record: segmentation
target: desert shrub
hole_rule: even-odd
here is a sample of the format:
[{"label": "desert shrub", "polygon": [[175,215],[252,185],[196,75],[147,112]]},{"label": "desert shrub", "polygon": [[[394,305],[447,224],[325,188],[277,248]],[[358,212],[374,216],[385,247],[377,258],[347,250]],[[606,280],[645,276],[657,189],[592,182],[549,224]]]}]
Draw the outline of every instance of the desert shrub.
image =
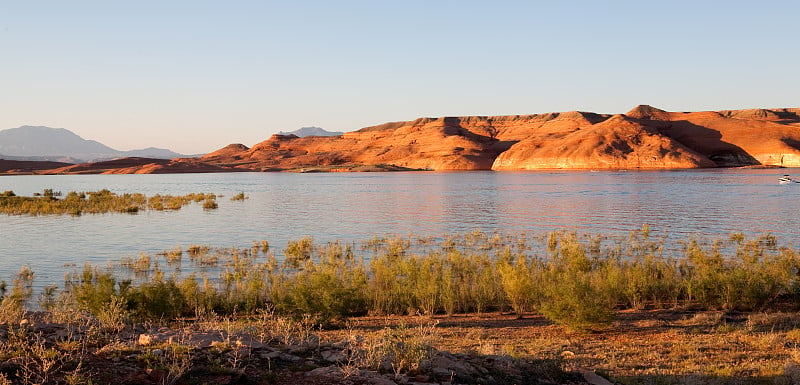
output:
[{"label": "desert shrub", "polygon": [[271,298],[276,310],[297,316],[308,314],[317,316],[320,322],[327,322],[350,315],[366,314],[368,301],[366,293],[368,277],[362,263],[357,261],[338,243],[333,243],[321,249],[321,253],[314,258],[310,257],[295,269],[285,267],[281,275],[272,287]]},{"label": "desert shrub", "polygon": [[124,293],[128,301],[128,307],[138,318],[151,320],[156,319],[174,319],[181,316],[190,314],[194,309],[189,306],[189,302],[184,296],[174,277],[165,280],[161,271],[157,270],[154,273],[153,278],[139,285]]},{"label": "desert shrub", "polygon": [[497,265],[497,270],[500,276],[501,284],[509,304],[517,316],[521,317],[527,312],[533,310],[534,305],[539,299],[536,287],[534,281],[534,272],[535,268],[524,255],[520,254],[512,257],[510,249],[506,247]]},{"label": "desert shrub", "polygon": [[236,248],[228,251],[228,257],[223,270],[220,274],[220,293],[221,299],[227,308],[223,310],[227,313],[239,310],[251,313],[266,304],[269,298],[270,276],[266,273],[270,267],[266,264],[260,264],[256,262],[256,254],[240,252]]},{"label": "desert shrub", "polygon": [[551,236],[550,240],[550,251],[553,255],[544,268],[541,280],[543,286],[539,309],[544,316],[553,321],[577,329],[585,329],[610,323],[614,318],[614,307],[617,299],[614,295],[614,291],[609,289],[608,281],[603,274],[610,260],[603,261],[593,260],[588,257],[583,244],[579,241],[574,233],[558,235],[555,246]]},{"label": "desert shrub", "polygon": [[690,301],[696,301],[702,307],[708,309],[718,309],[722,307],[724,301],[720,282],[724,282],[725,261],[719,251],[718,244],[714,244],[710,250],[704,249],[695,239],[691,239],[685,247],[685,258],[686,268],[689,278],[687,282],[687,299]]},{"label": "desert shrub", "polygon": [[215,200],[216,199],[211,198],[206,198],[203,202],[203,209],[208,210],[218,209],[218,205]]},{"label": "desert shrub", "polygon": [[313,238],[309,237],[304,237],[296,241],[292,240],[288,242],[286,248],[282,251],[286,259],[285,262],[290,268],[298,268],[302,262],[310,258],[313,251]]},{"label": "desert shrub", "polygon": [[471,262],[466,279],[468,280],[470,294],[468,306],[463,311],[474,311],[481,313],[493,308],[497,309],[505,305],[504,292],[501,281],[500,274],[496,265],[487,254],[471,255]]},{"label": "desert shrub", "polygon": [[502,296],[502,289],[494,264],[486,254],[466,254],[459,251],[452,251],[447,254],[441,273],[441,302],[445,314],[464,313],[473,311],[482,312],[491,306],[496,306]]},{"label": "desert shrub", "polygon": [[774,237],[769,235],[750,241],[738,240],[737,255],[735,259],[726,260],[727,264],[723,279],[720,283],[723,307],[727,309],[752,310],[760,310],[767,306],[781,295],[794,292],[795,280],[798,270],[798,261],[793,250],[786,248],[776,249]]},{"label": "desert shrub", "polygon": [[704,248],[695,240],[690,240],[685,249],[685,256],[682,267],[687,276],[686,288],[688,300],[696,302],[703,309],[733,309],[746,310],[763,309],[781,295],[796,292],[796,276],[798,269],[798,260],[793,250],[786,248],[777,249],[775,237],[767,235],[747,242],[742,236],[732,236],[730,240],[736,244],[736,256],[725,256],[719,251],[722,246],[721,241],[714,242],[709,249]]},{"label": "desert shrub", "polygon": [[434,314],[439,308],[441,301],[443,264],[441,254],[433,252],[423,256],[415,255],[405,256],[405,251],[399,252],[390,250],[389,254],[383,254],[370,261],[370,290],[373,295],[371,301],[371,307],[374,312],[381,314]]},{"label": "desert shrub", "polygon": [[24,266],[19,271],[13,281],[12,287],[9,290],[5,281],[0,282],[0,323],[5,322],[14,322],[19,321],[26,310],[26,304],[32,296],[33,288],[32,290],[35,275],[29,267]]},{"label": "desert shrub", "polygon": [[58,198],[63,194],[46,188],[42,193],[37,193],[32,197],[23,197],[17,196],[11,192],[0,199],[0,212],[13,215],[60,215],[64,214],[75,215],[80,215],[88,213],[105,213],[109,212],[126,213],[135,213],[145,209],[162,210],[166,209],[177,210],[192,201],[185,196],[156,195],[149,198],[139,193],[116,194],[106,189],[92,192],[68,192],[63,199]]},{"label": "desert shrub", "polygon": [[544,283],[544,288],[540,306],[540,310],[543,315],[554,322],[579,330],[591,328],[608,324],[614,319],[614,307],[612,302],[599,288],[597,276],[591,274],[574,272],[570,274],[557,274],[547,275],[548,279]]},{"label": "desert shrub", "polygon": [[85,263],[81,274],[68,274],[65,285],[65,293],[69,294],[74,300],[80,309],[94,314],[98,314],[118,296],[125,296],[130,285],[130,281],[124,281],[118,286],[117,280],[110,271],[104,271]]},{"label": "desert shrub", "polygon": [[410,275],[413,273],[409,267],[409,262],[400,256],[387,254],[382,254],[370,260],[370,279],[369,283],[371,296],[370,301],[370,307],[373,312],[379,314],[402,314],[413,306],[411,287],[407,284],[411,279]]},{"label": "desert shrub", "polygon": [[[185,249],[195,273],[166,277],[150,254],[124,258],[116,271],[85,265],[82,271],[69,274],[58,297],[54,286],[44,291],[39,303],[45,308],[70,302],[75,309],[111,319],[109,325],[117,325],[114,314],[135,319],[172,318],[198,313],[223,315],[254,314],[265,308],[273,308],[277,315],[298,318],[312,314],[315,322],[327,322],[358,314],[449,314],[510,308],[519,315],[537,311],[549,319],[580,330],[610,323],[617,309],[672,306],[685,302],[703,309],[767,310],[778,305],[796,305],[800,297],[799,260],[793,248],[779,247],[774,237],[766,236],[749,240],[739,235],[710,244],[691,239],[685,243],[681,254],[664,258],[663,240],[654,240],[644,231],[635,231],[628,238],[580,237],[574,233],[557,232],[537,237],[488,235],[480,232],[436,238],[374,238],[355,251],[352,245],[335,242],[315,246],[310,237],[288,242],[283,262],[270,253],[268,242],[255,243],[250,247],[221,249],[192,245]],[[24,268],[10,286],[0,285],[4,310],[13,317],[23,310],[32,293],[33,272]],[[65,200],[101,200],[113,194],[101,191],[97,194],[68,194]],[[184,251],[180,247],[162,254],[176,266]]]},{"label": "desert shrub", "polygon": [[357,365],[383,371],[392,371],[396,375],[407,373],[413,373],[419,370],[423,362],[432,356],[433,350],[431,346],[434,339],[436,324],[424,325],[409,327],[404,324],[394,327],[385,327],[374,337],[367,339],[352,338],[348,341],[353,360]]}]

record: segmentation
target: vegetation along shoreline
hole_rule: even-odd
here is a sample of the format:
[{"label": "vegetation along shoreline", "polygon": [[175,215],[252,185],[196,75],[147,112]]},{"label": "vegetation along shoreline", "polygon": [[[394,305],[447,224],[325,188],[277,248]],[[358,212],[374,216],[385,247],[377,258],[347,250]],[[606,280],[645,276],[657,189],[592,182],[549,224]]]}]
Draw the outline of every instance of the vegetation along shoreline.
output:
[{"label": "vegetation along shoreline", "polygon": [[[289,242],[277,258],[265,240],[244,248],[217,248],[195,245],[119,261],[115,266],[90,266],[67,273],[63,286],[50,286],[33,299],[34,272],[25,267],[2,291],[0,343],[5,346],[0,372],[10,383],[24,383],[27,370],[44,363],[19,341],[58,357],[47,375],[28,382],[58,383],[73,375],[88,379],[95,375],[80,366],[88,359],[69,352],[90,343],[112,351],[111,356],[151,374],[155,371],[177,383],[191,383],[190,378],[208,378],[215,369],[238,379],[266,383],[302,372],[320,376],[350,373],[401,382],[413,378],[441,382],[471,383],[469,378],[481,378],[483,383],[525,382],[499,376],[495,361],[501,358],[531,379],[528,383],[580,383],[587,380],[579,375],[587,368],[620,382],[685,383],[687,378],[711,378],[720,383],[758,383],[760,377],[789,384],[798,375],[796,350],[800,343],[798,253],[769,234],[749,240],[740,234],[709,242],[690,238],[682,242],[679,255],[666,255],[674,247],[650,236],[647,227],[623,237],[557,232],[535,236],[475,232],[431,237],[374,238],[357,243],[330,242],[317,245],[308,237]],[[646,330],[658,341],[662,357],[645,359],[645,353],[614,344],[643,338]],[[295,364],[266,371],[261,355],[282,356]],[[211,329],[218,335],[237,336],[204,345],[190,341]],[[721,336],[736,338],[740,351],[702,353],[725,346]],[[41,336],[43,323],[62,331],[53,341]],[[695,344],[683,351],[664,340],[670,338]],[[601,349],[612,347],[629,358],[611,356]],[[675,360],[697,361],[682,372]],[[224,364],[213,360],[236,360],[234,370]],[[34,301],[44,312],[30,312]],[[458,333],[477,333],[472,339]]]}]

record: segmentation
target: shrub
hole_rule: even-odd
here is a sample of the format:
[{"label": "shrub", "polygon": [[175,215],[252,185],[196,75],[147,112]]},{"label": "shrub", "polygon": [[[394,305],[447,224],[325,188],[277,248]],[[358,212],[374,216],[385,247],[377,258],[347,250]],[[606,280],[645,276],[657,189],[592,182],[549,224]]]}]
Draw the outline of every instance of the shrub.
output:
[{"label": "shrub", "polygon": [[211,198],[206,198],[203,203],[203,209],[208,210],[218,209],[218,205],[215,200],[216,199]]},{"label": "shrub", "polygon": [[558,323],[577,329],[585,329],[610,323],[614,317],[614,306],[616,299],[614,295],[613,286],[608,284],[602,273],[612,260],[598,261],[589,259],[583,244],[580,243],[574,233],[559,235],[554,245],[551,236],[550,243],[550,250],[554,257],[548,261],[544,269],[542,278],[543,292],[540,304],[540,311],[548,318]]},{"label": "shrub", "polygon": [[310,258],[313,250],[313,239],[310,237],[304,237],[297,241],[289,241],[286,248],[282,251],[286,259],[285,262],[288,267],[297,269],[302,262]]},{"label": "shrub", "polygon": [[[185,196],[155,195],[149,198],[139,193],[118,195],[106,189],[93,192],[70,192],[62,199],[58,199],[62,194],[46,188],[42,193],[37,193],[32,197],[18,197],[11,190],[0,195],[0,212],[12,215],[26,214],[31,215],[81,215],[85,213],[105,213],[112,212],[132,214],[144,209],[161,210],[167,209],[176,210],[191,202],[188,196],[196,196],[196,194],[190,194]],[[207,194],[206,196],[213,196],[213,194]]]},{"label": "shrub", "polygon": [[[313,316],[314,322],[332,322],[356,314],[448,314],[510,308],[519,315],[536,311],[556,322],[579,330],[610,324],[617,309],[655,307],[689,303],[703,309],[766,310],[781,305],[795,305],[800,297],[799,262],[794,249],[779,247],[771,235],[751,240],[738,236],[708,245],[689,239],[680,255],[668,258],[662,257],[663,241],[655,241],[643,232],[633,232],[629,238],[581,237],[573,233],[552,233],[538,238],[489,236],[477,231],[464,236],[452,235],[445,238],[378,238],[362,243],[361,253],[350,245],[334,241],[317,247],[309,236],[287,243],[283,261],[271,254],[266,240],[243,249],[218,249],[194,245],[185,248],[195,273],[165,277],[149,254],[122,259],[119,270],[97,268],[87,264],[81,271],[67,275],[64,289],[56,296],[56,287],[48,287],[39,299],[43,308],[68,306],[109,320],[108,325],[121,325],[117,320],[130,316],[134,319],[174,318],[196,313],[228,315],[251,314],[272,307],[278,315],[299,318]],[[33,272],[23,267],[11,286],[0,285],[4,313],[13,318],[20,314],[32,294]],[[183,254],[181,247],[162,254],[176,265]],[[64,199],[85,199],[78,194]],[[96,199],[110,195],[102,191]]]},{"label": "shrub", "polygon": [[534,284],[534,273],[532,267],[528,262],[524,255],[519,255],[515,258],[511,256],[509,247],[504,250],[504,256],[498,264],[498,272],[500,276],[502,287],[509,303],[511,307],[518,317],[522,317],[527,312],[533,310],[533,305],[538,298]]}]

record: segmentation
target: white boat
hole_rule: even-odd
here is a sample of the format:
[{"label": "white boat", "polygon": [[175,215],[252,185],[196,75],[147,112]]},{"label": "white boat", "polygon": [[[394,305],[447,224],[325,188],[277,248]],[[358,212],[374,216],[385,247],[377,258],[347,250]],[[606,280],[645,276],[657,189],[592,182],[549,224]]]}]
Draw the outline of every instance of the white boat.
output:
[{"label": "white boat", "polygon": [[799,183],[800,183],[800,182],[795,180],[788,175],[783,175],[783,176],[779,178],[779,184]]}]

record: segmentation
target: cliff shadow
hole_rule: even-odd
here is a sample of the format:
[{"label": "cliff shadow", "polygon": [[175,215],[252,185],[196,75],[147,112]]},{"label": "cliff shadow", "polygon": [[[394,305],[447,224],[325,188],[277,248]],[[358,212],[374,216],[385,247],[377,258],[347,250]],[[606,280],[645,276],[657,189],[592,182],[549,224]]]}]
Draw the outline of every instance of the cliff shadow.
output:
[{"label": "cliff shadow", "polygon": [[758,165],[762,164],[758,160],[741,147],[723,140],[720,131],[693,123],[685,120],[675,121],[653,121],[639,118],[640,123],[657,130],[662,134],[680,143],[690,149],[710,159],[720,167],[732,167]]},{"label": "cliff shadow", "polygon": [[445,117],[443,120],[444,134],[461,136],[475,143],[481,144],[483,155],[490,161],[489,164],[493,163],[497,156],[511,148],[515,144],[519,142],[515,140],[505,141],[497,140],[497,130],[493,125],[480,126],[480,130],[467,128],[462,125],[461,118],[455,117]]}]

